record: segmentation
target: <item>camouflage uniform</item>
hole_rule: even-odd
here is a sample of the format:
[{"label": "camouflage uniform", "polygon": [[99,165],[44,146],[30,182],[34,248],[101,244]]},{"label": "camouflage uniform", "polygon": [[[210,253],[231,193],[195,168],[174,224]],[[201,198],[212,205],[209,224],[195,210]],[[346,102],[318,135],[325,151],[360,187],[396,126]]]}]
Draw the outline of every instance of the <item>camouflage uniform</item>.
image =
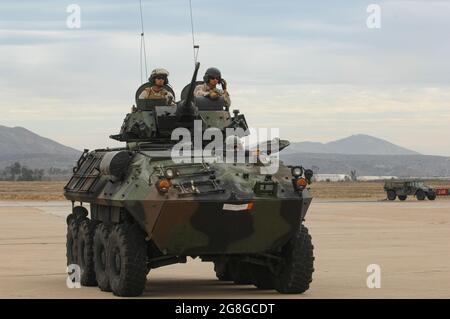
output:
[{"label": "camouflage uniform", "polygon": [[159,91],[154,89],[158,87],[155,84],[155,80],[158,76],[162,76],[164,79],[164,85],[168,85],[168,79],[169,73],[166,69],[162,68],[155,68],[151,73],[149,80],[149,83],[153,85],[144,89],[139,96],[139,99],[149,99],[164,100],[166,101],[166,105],[171,106],[175,106],[174,97],[172,93],[162,87]]},{"label": "camouflage uniform", "polygon": [[218,97],[222,97],[224,98],[225,106],[228,107],[232,104],[230,98],[229,93],[218,88],[214,88],[212,89],[206,84],[200,84],[195,88],[194,92],[194,96],[204,96],[204,97],[208,96],[212,98],[213,99],[217,99]]},{"label": "camouflage uniform", "polygon": [[163,88],[159,91],[155,91],[152,87],[146,87],[139,96],[139,99],[161,99],[166,100],[166,104],[170,106],[175,106],[174,97],[171,92]]}]

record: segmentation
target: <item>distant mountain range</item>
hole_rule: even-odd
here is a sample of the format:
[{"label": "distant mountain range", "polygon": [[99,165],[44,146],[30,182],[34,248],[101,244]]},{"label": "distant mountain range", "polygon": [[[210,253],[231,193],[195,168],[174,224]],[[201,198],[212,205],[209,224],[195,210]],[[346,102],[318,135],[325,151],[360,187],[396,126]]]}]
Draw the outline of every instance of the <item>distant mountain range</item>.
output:
[{"label": "distant mountain range", "polygon": [[304,167],[313,169],[314,173],[325,174],[350,174],[350,170],[356,170],[358,176],[387,176],[408,177],[412,176],[417,177],[450,177],[450,157],[419,155],[371,155],[347,154],[288,153],[280,152],[280,158],[288,165],[301,165]]},{"label": "distant mountain range", "polygon": [[[281,152],[280,157],[287,164],[295,165],[299,164],[309,168],[313,168],[318,173],[349,174],[351,170],[356,170],[358,175],[382,175],[427,177],[438,176],[450,176],[450,157],[432,156],[423,155],[375,137],[360,134],[327,143],[295,142]],[[64,169],[73,167],[80,155],[81,151],[63,145],[52,140],[38,135],[22,127],[6,127],[0,125],[0,169],[17,162],[32,168],[42,168],[47,169],[51,167]]]},{"label": "distant mountain range", "polygon": [[287,153],[309,153],[332,154],[350,154],[373,155],[419,155],[419,153],[396,145],[382,139],[367,135],[361,134],[353,135],[349,137],[326,143],[312,142],[293,142],[286,150]]},{"label": "distant mountain range", "polygon": [[422,155],[416,152],[391,143],[387,141],[371,136],[362,134],[358,134],[342,139],[326,143],[304,142],[294,142],[280,154],[280,158],[288,165],[301,165],[305,167],[312,168],[316,173],[329,174],[350,174],[350,171],[356,170],[358,176],[390,176],[407,177],[411,176],[418,177],[450,177],[450,157]]},{"label": "distant mountain range", "polygon": [[51,167],[59,168],[63,169],[73,167],[81,152],[73,148],[65,146],[50,139],[38,135],[22,127],[8,127],[0,125],[0,169],[12,164],[18,162],[31,168],[42,168],[47,169]]}]

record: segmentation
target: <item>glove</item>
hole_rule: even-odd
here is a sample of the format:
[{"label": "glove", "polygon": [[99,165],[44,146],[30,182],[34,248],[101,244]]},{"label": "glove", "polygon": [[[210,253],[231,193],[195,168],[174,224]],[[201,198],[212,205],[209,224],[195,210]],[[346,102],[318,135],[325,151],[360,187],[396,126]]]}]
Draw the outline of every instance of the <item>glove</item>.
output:
[{"label": "glove", "polygon": [[173,101],[173,96],[171,95],[167,95],[165,96],[168,107],[169,106],[170,106],[174,104]]},{"label": "glove", "polygon": [[217,92],[213,91],[209,93],[209,97],[213,100],[217,100],[219,98],[219,94]]},{"label": "glove", "polygon": [[223,79],[221,79],[221,84],[222,88],[224,91],[227,90],[227,82]]}]

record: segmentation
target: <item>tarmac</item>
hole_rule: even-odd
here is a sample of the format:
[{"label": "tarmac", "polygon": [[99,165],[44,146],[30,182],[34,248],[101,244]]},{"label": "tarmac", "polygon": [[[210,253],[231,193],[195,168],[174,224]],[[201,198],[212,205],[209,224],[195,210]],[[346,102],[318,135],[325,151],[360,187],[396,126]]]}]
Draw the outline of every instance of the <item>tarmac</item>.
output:
[{"label": "tarmac", "polygon": [[[249,285],[235,285],[229,282],[220,282],[215,277],[212,264],[190,259],[186,264],[173,265],[151,270],[148,276],[146,288],[142,298],[240,298],[297,298],[301,299],[320,298],[450,298],[450,200],[442,200],[418,202],[412,199],[405,202],[339,200],[335,201],[318,200],[313,202],[306,218],[306,224],[310,230],[315,248],[315,271],[310,290],[300,295],[283,295],[271,290],[259,290]],[[0,298],[116,298],[110,293],[102,292],[96,287],[67,288],[66,279],[65,235],[66,231],[65,218],[70,211],[70,203],[63,201],[48,202],[26,201],[16,202],[0,200]]]}]

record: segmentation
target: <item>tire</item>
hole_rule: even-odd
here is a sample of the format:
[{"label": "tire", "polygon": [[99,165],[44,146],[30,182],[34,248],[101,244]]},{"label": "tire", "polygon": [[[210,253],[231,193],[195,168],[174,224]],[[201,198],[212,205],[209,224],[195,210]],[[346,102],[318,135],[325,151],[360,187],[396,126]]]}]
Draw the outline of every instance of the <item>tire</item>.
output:
[{"label": "tire", "polygon": [[217,279],[221,281],[232,281],[232,278],[229,270],[228,263],[226,260],[218,260],[214,261],[214,269]]},{"label": "tire", "polygon": [[77,240],[78,262],[81,271],[80,282],[82,286],[97,286],[97,284],[94,266],[94,257],[93,242],[96,225],[96,223],[88,219],[82,221],[79,227]]},{"label": "tire", "polygon": [[387,197],[390,201],[394,201],[396,198],[396,192],[393,190],[388,190],[387,193]]},{"label": "tire", "polygon": [[425,200],[426,196],[425,192],[423,190],[419,190],[416,192],[416,196],[417,200],[421,201]]},{"label": "tire", "polygon": [[67,220],[68,222],[67,232],[66,239],[66,250],[67,266],[71,265],[72,264],[77,264],[78,266],[78,243],[77,245],[78,237],[78,225],[79,225],[76,219],[75,218],[71,218]]},{"label": "tire", "polygon": [[73,212],[66,217],[67,228],[66,241],[66,250],[67,266],[73,264],[78,265],[78,233],[80,224],[85,220],[87,220],[88,212],[86,208],[81,206],[78,206],[73,209]]},{"label": "tire", "polygon": [[398,195],[399,200],[404,201],[407,199],[407,195]]},{"label": "tire", "polygon": [[265,290],[270,290],[275,288],[274,277],[269,268],[259,265],[252,265],[251,268],[251,272],[253,279],[253,283],[258,289]]},{"label": "tire", "polygon": [[253,284],[252,276],[250,272],[250,266],[247,264],[239,261],[233,260],[228,263],[230,272],[231,278],[234,283],[238,285],[248,285]]},{"label": "tire", "polygon": [[314,262],[313,249],[314,249],[311,238],[306,227],[301,225],[299,232],[296,235],[283,249],[282,256],[285,261],[280,273],[276,275],[274,279],[275,289],[280,293],[287,294],[302,293],[309,289],[310,284],[312,281],[312,275],[314,271]]},{"label": "tire", "polygon": [[95,230],[94,239],[94,268],[98,286],[101,291],[111,292],[111,288],[110,286],[109,279],[106,267],[106,261],[107,247],[109,234],[109,230],[104,224],[100,224]]},{"label": "tire", "polygon": [[145,234],[137,224],[120,224],[113,227],[108,239],[107,250],[107,258],[106,267],[111,289],[114,294],[118,296],[131,297],[138,296],[142,294],[145,288],[147,271],[147,246],[145,240]]},{"label": "tire", "polygon": [[72,213],[68,215],[66,219],[66,223],[69,224],[71,220],[75,219],[76,220],[80,223],[84,220],[87,219],[88,214],[88,210],[84,207],[80,206],[77,206],[72,209]]},{"label": "tire", "polygon": [[432,201],[436,199],[436,193],[434,192],[429,192],[427,195],[428,200],[432,200]]}]

